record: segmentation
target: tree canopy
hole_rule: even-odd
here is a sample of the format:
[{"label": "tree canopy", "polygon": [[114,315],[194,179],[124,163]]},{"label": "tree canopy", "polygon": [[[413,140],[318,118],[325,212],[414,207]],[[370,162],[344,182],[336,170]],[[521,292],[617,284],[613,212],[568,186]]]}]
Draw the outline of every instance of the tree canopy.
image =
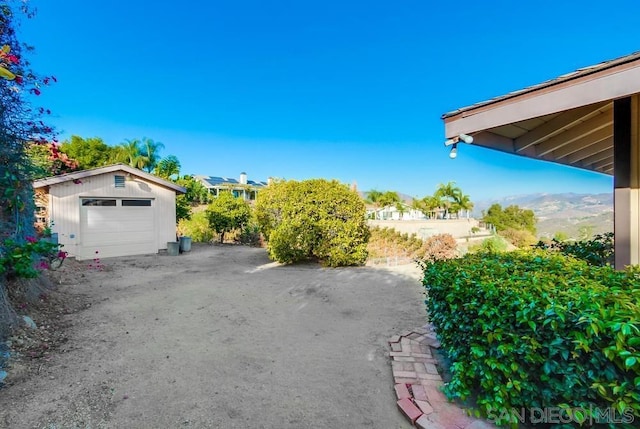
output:
[{"label": "tree canopy", "polygon": [[414,199],[412,203],[412,207],[423,212],[428,218],[435,218],[438,212],[443,212],[443,218],[448,219],[453,214],[458,218],[460,211],[467,211],[467,216],[474,205],[469,195],[464,194],[460,187],[456,186],[454,182],[448,182],[445,184],[439,184],[436,190],[432,195],[428,195],[420,199]]},{"label": "tree canopy", "polygon": [[63,141],[59,148],[60,152],[66,154],[68,158],[75,160],[79,169],[89,169],[117,163],[123,163],[133,167],[150,173],[154,173],[163,178],[178,178],[180,167],[180,163],[175,156],[169,155],[164,159],[160,157],[160,152],[164,145],[149,138],[134,139],[128,139],[115,146],[108,145],[100,137],[84,138],[74,134],[69,140]]},{"label": "tree canopy", "polygon": [[108,165],[114,163],[116,159],[116,154],[114,148],[108,145],[100,137],[83,138],[73,134],[70,139],[62,142],[59,149],[69,157],[77,162],[79,169],[89,169]]},{"label": "tree canopy", "polygon": [[225,233],[237,229],[242,228],[249,220],[251,214],[249,205],[243,199],[234,197],[231,192],[221,192],[209,205],[206,210],[207,216],[211,229],[220,234],[220,240],[223,244]]},{"label": "tree canopy", "polygon": [[285,263],[316,259],[329,266],[358,265],[364,263],[367,257],[367,244],[370,234],[365,217],[366,209],[363,201],[358,194],[347,186],[336,181],[329,181],[322,179],[300,181],[286,181],[274,182],[260,192],[255,208],[256,218],[267,241],[269,254],[272,259]]},{"label": "tree canopy", "polygon": [[510,229],[529,231],[532,235],[536,233],[536,220],[534,212],[529,209],[523,209],[516,205],[511,205],[503,209],[501,205],[495,202],[485,213],[482,219],[484,222],[492,224],[498,232],[504,231]]},{"label": "tree canopy", "polygon": [[181,164],[177,157],[173,155],[169,155],[158,162],[154,172],[160,177],[167,179],[177,179],[180,173]]}]

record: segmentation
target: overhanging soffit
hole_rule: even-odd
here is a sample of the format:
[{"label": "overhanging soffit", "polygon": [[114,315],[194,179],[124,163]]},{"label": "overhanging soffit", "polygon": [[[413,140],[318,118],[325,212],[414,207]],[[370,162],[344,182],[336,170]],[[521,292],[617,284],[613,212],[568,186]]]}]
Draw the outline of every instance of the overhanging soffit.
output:
[{"label": "overhanging soffit", "polygon": [[640,93],[640,52],[631,55],[589,67],[531,87],[444,114],[446,138],[450,139],[461,134],[473,135],[473,144],[514,154],[613,175],[613,100]]}]

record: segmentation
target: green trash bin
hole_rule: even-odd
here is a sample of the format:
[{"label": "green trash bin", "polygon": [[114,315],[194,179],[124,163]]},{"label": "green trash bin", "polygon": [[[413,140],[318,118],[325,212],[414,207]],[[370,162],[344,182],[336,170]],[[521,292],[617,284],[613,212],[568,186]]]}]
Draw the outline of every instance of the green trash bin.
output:
[{"label": "green trash bin", "polygon": [[167,242],[167,254],[170,256],[175,256],[179,255],[180,243],[176,241],[177,242]]},{"label": "green trash bin", "polygon": [[181,238],[180,236],[180,252],[189,252],[191,249],[192,240],[191,237],[186,236],[182,236]]}]

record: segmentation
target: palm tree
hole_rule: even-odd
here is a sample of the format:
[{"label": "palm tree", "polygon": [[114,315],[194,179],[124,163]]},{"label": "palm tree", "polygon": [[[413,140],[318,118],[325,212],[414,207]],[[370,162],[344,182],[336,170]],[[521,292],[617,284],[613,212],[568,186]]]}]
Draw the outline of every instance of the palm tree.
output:
[{"label": "palm tree", "polygon": [[473,202],[471,202],[469,195],[464,194],[460,193],[457,197],[455,203],[459,210],[466,210],[467,219],[469,218],[470,214],[470,210],[472,210],[474,206]]},{"label": "palm tree", "polygon": [[171,179],[174,175],[177,179],[180,173],[180,169],[181,165],[177,157],[173,155],[169,155],[158,162],[154,171],[157,176],[167,179]]},{"label": "palm tree", "polygon": [[426,212],[423,201],[419,199],[415,198],[413,198],[411,204],[411,209],[415,211],[419,211],[428,217],[429,216]]},{"label": "palm tree", "polygon": [[140,144],[139,140],[135,139],[129,139],[117,146],[117,159],[121,162],[123,162],[134,168],[143,169],[145,164],[145,160],[141,153],[140,148]]},{"label": "palm tree", "polygon": [[423,212],[430,218],[435,218],[437,215],[437,210],[443,206],[443,203],[441,198],[435,195],[431,196],[427,196],[422,199],[423,206],[424,210]]},{"label": "palm tree", "polygon": [[[376,208],[380,208],[380,203],[379,201],[383,194],[383,193],[375,189],[373,189],[367,192],[366,191],[366,195],[365,202],[369,204],[373,204]],[[374,219],[377,219],[377,210],[374,214]]]},{"label": "palm tree", "polygon": [[449,182],[446,184],[439,184],[434,196],[441,198],[442,202],[442,207],[445,211],[445,219],[449,218],[449,214],[453,206],[458,199],[462,192],[459,187],[455,186],[455,182]]},{"label": "palm tree", "polygon": [[152,172],[156,167],[160,159],[159,154],[160,150],[164,148],[164,144],[158,142],[154,142],[151,138],[144,137],[140,145],[141,148],[140,152],[144,159],[144,165],[143,169],[146,169],[147,172]]},{"label": "palm tree", "polygon": [[392,206],[401,202],[401,200],[397,192],[393,191],[386,191],[379,197],[378,201],[381,206],[384,207]]}]

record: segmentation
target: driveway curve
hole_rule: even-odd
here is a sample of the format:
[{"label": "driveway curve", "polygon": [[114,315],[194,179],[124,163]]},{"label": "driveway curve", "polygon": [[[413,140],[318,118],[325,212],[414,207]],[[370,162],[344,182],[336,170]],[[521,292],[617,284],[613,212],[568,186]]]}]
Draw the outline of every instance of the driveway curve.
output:
[{"label": "driveway curve", "polygon": [[65,293],[85,295],[91,307],[73,315],[65,353],[55,353],[39,374],[0,391],[0,428],[293,428],[411,428],[409,422],[397,411],[387,341],[393,334],[425,324],[422,287],[415,276],[369,267],[330,269],[311,264],[284,266],[269,262],[264,249],[238,246],[195,245],[190,252],[179,256],[155,255],[106,259],[101,270],[83,261],[64,265],[70,280],[61,286]]}]

